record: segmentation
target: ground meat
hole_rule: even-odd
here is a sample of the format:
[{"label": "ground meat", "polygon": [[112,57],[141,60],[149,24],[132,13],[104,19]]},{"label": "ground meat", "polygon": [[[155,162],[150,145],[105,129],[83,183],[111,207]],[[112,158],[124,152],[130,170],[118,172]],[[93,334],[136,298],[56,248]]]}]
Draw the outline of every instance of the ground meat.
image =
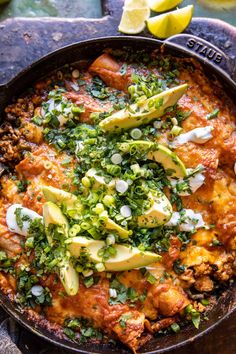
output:
[{"label": "ground meat", "polygon": [[194,267],[194,271],[195,277],[199,277],[199,276],[211,274],[212,270],[212,268],[210,264],[206,263],[202,263],[202,264],[195,266]]},{"label": "ground meat", "polygon": [[21,136],[20,131],[19,133],[18,129],[14,128],[8,123],[4,123],[0,128],[0,162],[7,164],[12,162],[16,163],[15,162],[19,161],[22,157],[21,153],[24,149],[28,150],[30,148],[29,147],[25,141]]},{"label": "ground meat", "polygon": [[204,275],[204,276],[201,277],[197,279],[194,285],[195,289],[199,291],[200,292],[209,292],[213,290],[214,284],[212,280],[211,280],[209,276]]},{"label": "ground meat", "polygon": [[218,259],[215,263],[218,269],[215,273],[214,271],[214,276],[217,280],[222,281],[228,281],[233,275],[235,273],[234,262],[235,257],[234,256],[230,254],[226,254],[225,256]]}]

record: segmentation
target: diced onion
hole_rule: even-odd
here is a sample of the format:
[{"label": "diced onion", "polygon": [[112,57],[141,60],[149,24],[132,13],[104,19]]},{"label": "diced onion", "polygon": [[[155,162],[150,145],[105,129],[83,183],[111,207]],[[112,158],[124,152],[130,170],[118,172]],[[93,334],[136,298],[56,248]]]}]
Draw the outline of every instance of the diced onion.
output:
[{"label": "diced onion", "polygon": [[140,129],[136,128],[135,128],[131,130],[130,134],[133,139],[140,139],[142,135],[142,131]]},{"label": "diced onion", "polygon": [[112,155],[111,159],[112,163],[117,165],[121,163],[122,162],[122,158],[121,154],[117,153],[116,153]]},{"label": "diced onion", "polygon": [[127,205],[125,205],[120,208],[120,212],[122,216],[127,218],[131,216],[132,214],[130,207]]},{"label": "diced onion", "polygon": [[38,297],[38,296],[42,295],[42,294],[44,290],[44,288],[40,285],[35,285],[31,288],[31,292],[34,296]]},{"label": "diced onion", "polygon": [[127,182],[123,180],[119,180],[117,181],[116,182],[116,191],[123,194],[124,193],[127,191],[129,186]]}]

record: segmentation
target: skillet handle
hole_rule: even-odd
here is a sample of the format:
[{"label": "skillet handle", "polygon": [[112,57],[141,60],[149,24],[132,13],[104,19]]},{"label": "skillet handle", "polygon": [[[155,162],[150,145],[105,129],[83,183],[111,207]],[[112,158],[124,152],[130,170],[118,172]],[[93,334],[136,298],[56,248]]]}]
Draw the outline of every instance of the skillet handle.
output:
[{"label": "skillet handle", "polygon": [[[1,119],[1,113],[3,112],[5,105],[6,107],[7,97],[7,90],[6,85],[0,85],[0,121]],[[1,120],[0,122],[1,124]]]},{"label": "skillet handle", "polygon": [[193,35],[185,34],[179,34],[168,38],[165,42],[173,43],[178,46],[183,50],[183,49],[187,52],[189,52],[201,60],[204,59],[204,61],[214,65],[216,67],[221,69],[228,76],[236,82],[236,62],[235,58],[231,58],[226,55],[223,51],[216,46],[210,43],[203,39]]}]

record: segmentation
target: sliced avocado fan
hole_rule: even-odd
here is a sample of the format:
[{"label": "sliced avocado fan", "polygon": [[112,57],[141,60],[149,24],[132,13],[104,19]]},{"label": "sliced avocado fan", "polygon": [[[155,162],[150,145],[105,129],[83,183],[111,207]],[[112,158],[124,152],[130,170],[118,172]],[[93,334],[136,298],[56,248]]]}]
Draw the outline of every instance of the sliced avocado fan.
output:
[{"label": "sliced avocado fan", "polygon": [[147,124],[153,120],[159,118],[165,114],[166,109],[176,104],[186,91],[188,87],[187,83],[179,86],[169,89],[147,99],[130,105],[127,107],[119,111],[114,113],[100,122],[99,125],[102,130],[106,132],[112,133],[121,131],[122,129],[125,130],[132,128],[137,127],[143,124]]},{"label": "sliced avocado fan", "polygon": [[99,251],[106,246],[105,242],[100,240],[86,239],[88,238],[78,236],[71,239],[71,242],[68,246],[70,253],[75,257],[80,257],[81,248],[84,247],[86,248],[89,254],[89,258],[95,263],[103,263],[107,271],[123,271],[146,266],[152,263],[156,262],[161,259],[161,256],[152,252],[139,250],[137,247],[132,247],[128,245],[114,244],[113,246],[116,250],[116,255],[108,259],[103,262],[103,261],[102,257],[98,256]]},{"label": "sliced avocado fan", "polygon": [[[49,231],[49,226],[52,225],[59,226],[63,231],[65,238],[69,237],[68,236],[69,228],[69,224],[66,217],[63,214],[58,206],[52,202],[46,202],[43,207],[43,216],[45,227],[46,234],[49,244],[53,246],[53,240],[51,235]],[[62,283],[68,295],[72,296],[77,294],[79,287],[79,276],[68,258],[69,257],[65,253],[63,261],[61,265],[59,265],[59,276]]]},{"label": "sliced avocado fan", "polygon": [[77,197],[73,194],[57,188],[50,186],[43,186],[42,189],[44,196],[47,201],[50,201],[57,204],[61,204],[65,205],[68,209],[74,209],[81,210],[82,206],[79,201]]},{"label": "sliced avocado fan", "polygon": [[137,219],[138,226],[144,228],[154,228],[159,226],[167,222],[171,218],[172,212],[172,207],[168,199],[165,195],[165,194],[160,191],[154,195],[150,193],[149,195],[149,199],[151,199],[153,203],[151,207],[143,213],[143,215],[138,216]]},{"label": "sliced avocado fan", "polygon": [[[177,155],[168,148],[160,144],[155,143],[147,141],[138,140],[136,141],[129,141],[119,144],[119,149],[126,153],[130,153],[130,152],[134,153],[135,151],[139,154],[143,155],[144,159],[152,160],[161,164],[165,170],[168,175],[172,177],[182,178],[186,176],[187,172],[183,162],[179,159]],[[143,157],[141,156],[140,160]]]},{"label": "sliced avocado fan", "polygon": [[129,236],[129,231],[123,228],[119,225],[109,218],[107,218],[104,222],[104,228],[111,231],[115,231],[122,239],[128,238]]}]

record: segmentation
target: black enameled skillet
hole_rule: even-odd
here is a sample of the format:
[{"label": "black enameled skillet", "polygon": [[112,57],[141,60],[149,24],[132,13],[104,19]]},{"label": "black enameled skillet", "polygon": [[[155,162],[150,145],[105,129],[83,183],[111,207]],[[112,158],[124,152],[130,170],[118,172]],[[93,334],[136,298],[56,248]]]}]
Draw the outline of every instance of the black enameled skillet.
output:
[{"label": "black enameled skillet", "polygon": [[[30,66],[5,85],[0,85],[0,117],[6,105],[32,85],[33,82],[67,63],[72,63],[82,59],[92,59],[98,56],[106,48],[115,48],[130,47],[135,51],[144,49],[147,51],[153,50],[164,46],[164,52],[174,56],[185,57],[195,57],[202,63],[208,75],[213,78],[217,77],[222,84],[227,95],[236,101],[236,63],[225,55],[221,50],[205,41],[194,36],[184,34],[172,37],[166,42],[140,37],[108,37],[89,40],[73,44],[55,51],[49,54]],[[231,316],[236,310],[236,285],[231,285],[223,294],[219,295],[215,306],[208,314],[209,321],[203,321],[199,330],[194,329],[192,325],[187,326],[177,334],[170,334],[153,339],[138,351],[141,353],[151,353],[160,354],[175,349],[195,340],[208,332],[218,325],[222,326],[225,319]],[[28,319],[15,304],[14,304],[4,295],[0,291],[0,303],[9,314],[21,324],[39,336],[59,346],[73,351],[79,353],[85,353],[122,354],[129,353],[128,349],[124,348],[122,345],[114,346],[107,344],[100,345],[88,344],[76,344],[64,339],[60,339],[53,334]]]}]

